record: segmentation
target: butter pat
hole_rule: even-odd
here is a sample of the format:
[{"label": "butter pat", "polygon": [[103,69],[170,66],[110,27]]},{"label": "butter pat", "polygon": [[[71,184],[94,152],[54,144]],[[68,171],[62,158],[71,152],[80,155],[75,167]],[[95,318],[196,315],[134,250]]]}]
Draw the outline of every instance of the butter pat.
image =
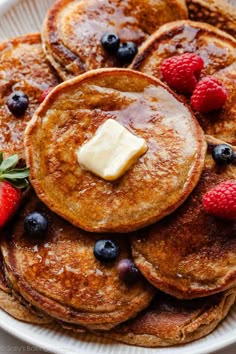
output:
[{"label": "butter pat", "polygon": [[78,161],[82,168],[90,171],[106,180],[115,180],[124,174],[130,167],[133,164],[137,161],[139,157],[147,151],[147,145],[144,139],[138,137],[129,132],[127,129],[113,119],[109,119],[98,128],[93,138],[83,145],[77,152]]}]

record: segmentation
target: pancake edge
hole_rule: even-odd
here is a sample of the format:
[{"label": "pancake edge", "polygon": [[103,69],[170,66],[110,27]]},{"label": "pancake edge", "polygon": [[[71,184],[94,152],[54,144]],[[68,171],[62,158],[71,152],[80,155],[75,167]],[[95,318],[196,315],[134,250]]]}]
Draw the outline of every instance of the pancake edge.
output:
[{"label": "pancake edge", "polygon": [[202,31],[206,31],[206,33],[213,33],[216,37],[221,39],[228,43],[236,49],[236,39],[229,34],[217,28],[206,23],[193,21],[189,20],[181,20],[177,21],[174,21],[163,25],[146,40],[140,47],[138,53],[135,57],[133,61],[128,68],[135,70],[140,70],[148,57],[150,57],[155,50],[156,43],[160,42],[166,39],[171,38],[181,30],[187,25]]},{"label": "pancake edge", "polygon": [[[164,347],[183,344],[191,342],[199,339],[207,335],[212,332],[227,315],[235,302],[236,294],[236,288],[232,288],[222,293],[222,298],[219,304],[210,306],[208,310],[204,311],[198,316],[194,320],[183,327],[177,328],[176,332],[176,336],[168,340],[157,336],[143,333],[143,334],[132,332],[123,334],[115,332],[115,328],[109,332],[100,334],[102,332],[96,333],[98,334],[111,339],[131,345],[139,346],[144,347]],[[138,314],[137,321],[138,321],[139,316]],[[120,326],[122,327],[122,323]],[[135,321],[136,319],[132,320]]]}]

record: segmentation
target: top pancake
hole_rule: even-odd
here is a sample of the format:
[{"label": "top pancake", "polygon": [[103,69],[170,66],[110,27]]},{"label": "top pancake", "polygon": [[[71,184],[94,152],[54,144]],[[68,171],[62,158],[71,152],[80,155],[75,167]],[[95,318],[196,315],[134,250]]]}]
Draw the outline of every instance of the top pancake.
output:
[{"label": "top pancake", "polygon": [[[0,127],[1,131],[0,142],[0,151],[3,151],[6,156],[17,152],[20,156],[24,156],[23,137],[24,131],[28,122],[31,118],[36,109],[40,104],[39,99],[43,91],[49,87],[57,85],[58,79],[54,71],[48,62],[42,49],[40,34],[36,33],[19,37],[0,43]],[[29,105],[24,115],[20,117],[15,117],[8,109],[6,103],[7,98],[12,92],[19,90],[23,91],[29,97]]]},{"label": "top pancake", "polygon": [[159,78],[161,78],[160,67],[163,60],[172,56],[189,52],[197,54],[204,60],[204,67],[201,73],[201,76],[210,75],[224,68],[233,63],[236,59],[236,40],[226,33],[216,28],[205,23],[190,21],[176,21],[165,25],[164,25],[144,42],[133,62],[131,68]]},{"label": "top pancake", "polygon": [[[197,183],[203,167],[206,147],[204,135],[191,111],[160,81],[137,72],[126,69],[102,69],[81,75],[56,87],[47,97],[28,126],[25,136],[25,143],[27,159],[30,169],[30,180],[39,197],[54,211],[75,225],[89,231],[128,232],[152,223],[175,210],[187,197]],[[94,135],[98,127],[109,118],[114,119],[135,135],[144,138],[148,146],[147,152],[122,176],[113,182],[107,181],[81,168],[78,162],[76,153],[79,147]]]},{"label": "top pancake", "polygon": [[[211,295],[236,285],[236,234],[235,222],[215,217],[208,214],[204,211],[202,204],[202,197],[209,190],[218,184],[226,180],[236,180],[236,168],[233,164],[229,165],[225,168],[220,168],[216,166],[209,151],[206,158],[205,166],[199,182],[197,186],[182,206],[174,213],[152,226],[150,229],[141,231],[139,235],[132,237],[132,247],[135,263],[148,280],[156,287],[174,296],[181,298],[192,298]],[[223,143],[219,140],[208,137],[211,148],[215,144]]]},{"label": "top pancake", "polygon": [[[34,195],[29,195],[22,208],[14,220],[13,228],[2,244],[2,250],[7,272],[7,276],[12,288],[28,302],[58,320],[72,324],[79,325],[92,329],[93,328],[108,329],[134,316],[140,311],[147,307],[156,291],[141,277],[132,285],[125,284],[119,277],[117,265],[121,259],[131,258],[128,238],[120,238],[115,235],[105,235],[90,234],[75,227],[59,217],[51,211]],[[95,242],[101,239],[113,240],[119,246],[119,255],[113,262],[98,262],[93,253]],[[48,220],[48,232],[40,238],[28,234],[24,230],[24,218],[30,213],[36,211],[40,213]]]},{"label": "top pancake", "polygon": [[120,66],[115,57],[111,55],[107,55],[103,49],[100,42],[102,35],[107,32],[116,33],[120,38],[122,42],[132,41],[139,45],[152,33],[156,30],[163,24],[175,20],[187,18],[187,8],[184,0],[160,0],[156,1],[150,0],[99,0],[58,0],[53,5],[49,11],[44,24],[42,36],[46,53],[48,58],[59,74],[64,80],[75,76],[89,70],[105,67],[115,67]]}]

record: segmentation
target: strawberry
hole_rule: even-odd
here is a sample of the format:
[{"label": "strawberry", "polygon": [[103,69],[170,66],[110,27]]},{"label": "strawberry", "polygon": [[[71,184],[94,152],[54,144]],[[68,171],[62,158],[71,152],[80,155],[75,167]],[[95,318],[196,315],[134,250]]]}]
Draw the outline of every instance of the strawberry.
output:
[{"label": "strawberry", "polygon": [[22,194],[21,190],[14,187],[8,182],[4,181],[0,182],[0,206],[1,210],[0,211],[0,227],[4,226],[10,218],[14,215],[18,208],[20,204]]},{"label": "strawberry", "polygon": [[223,182],[219,184],[209,191],[204,195],[202,200],[205,211],[213,215],[223,218],[232,220],[236,220],[236,180],[229,180]]},{"label": "strawberry", "polygon": [[9,157],[3,160],[3,154],[4,153],[0,152],[0,227],[4,226],[11,218],[15,213],[19,207],[21,201],[22,193],[21,189],[27,187],[28,183],[27,178],[29,174],[29,168],[15,168],[19,161],[18,155],[16,154]]}]

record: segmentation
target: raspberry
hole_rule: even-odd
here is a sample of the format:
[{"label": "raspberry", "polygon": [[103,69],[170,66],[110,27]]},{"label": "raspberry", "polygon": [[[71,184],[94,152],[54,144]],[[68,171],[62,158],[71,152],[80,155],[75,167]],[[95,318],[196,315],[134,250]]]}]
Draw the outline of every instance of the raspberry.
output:
[{"label": "raspberry", "polygon": [[48,89],[44,90],[39,99],[40,103],[42,103],[50,92],[53,90],[53,87],[49,87]]},{"label": "raspberry", "polygon": [[209,76],[208,76],[200,80],[195,89],[191,98],[191,104],[193,108],[201,113],[205,113],[216,110],[221,109],[224,104],[227,98],[227,92],[225,88],[222,83],[215,79]]},{"label": "raspberry", "polygon": [[184,53],[186,54],[171,57],[163,61],[161,65],[161,73],[163,78],[170,87],[175,90],[182,93],[192,93],[197,85],[197,81],[199,78],[202,69],[204,65],[204,63],[201,57],[195,54],[191,53]]},{"label": "raspberry", "polygon": [[205,211],[213,215],[223,218],[227,219],[236,220],[236,180],[230,180],[223,182],[215,187],[209,191],[204,195],[202,200]]}]

